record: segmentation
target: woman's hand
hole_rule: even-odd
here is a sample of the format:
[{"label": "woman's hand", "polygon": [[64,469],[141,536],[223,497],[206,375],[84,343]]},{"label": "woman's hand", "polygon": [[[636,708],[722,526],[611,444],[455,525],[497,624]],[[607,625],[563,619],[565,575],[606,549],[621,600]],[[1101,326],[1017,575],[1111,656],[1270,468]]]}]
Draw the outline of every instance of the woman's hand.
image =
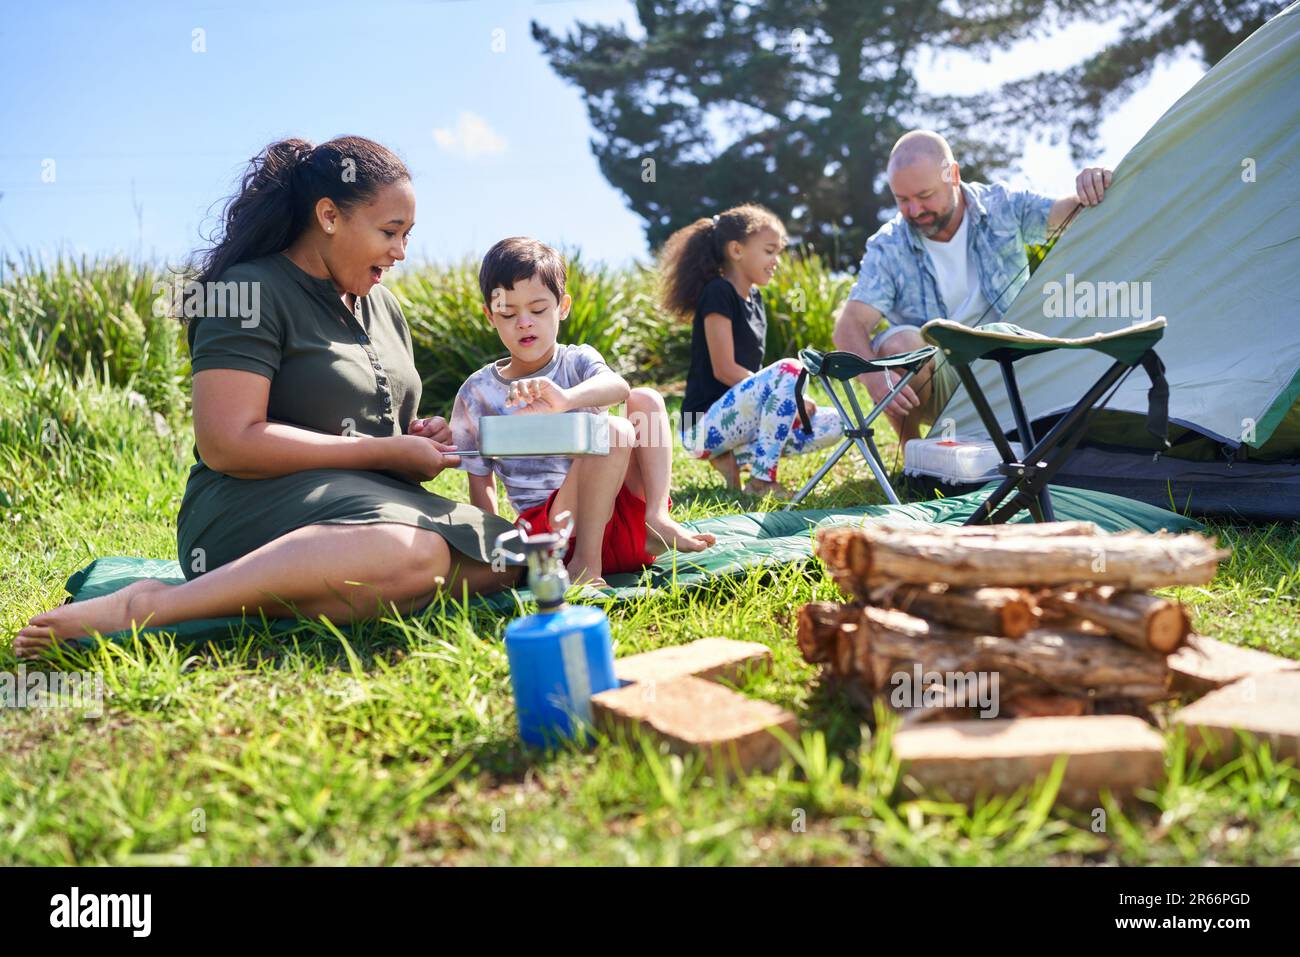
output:
[{"label": "woman's hand", "polygon": [[406,435],[380,440],[391,443],[390,470],[400,474],[416,484],[434,479],[443,469],[460,466],[460,458],[455,453],[455,446],[419,435]]},{"label": "woman's hand", "polygon": [[512,381],[506,403],[506,408],[519,407],[519,414],[548,413],[559,413],[567,411],[571,407],[568,392],[547,377],[532,377]]},{"label": "woman's hand", "polygon": [[408,434],[422,436],[443,443],[450,444],[453,440],[451,428],[445,419],[440,416],[434,416],[426,419],[412,419],[408,429]]}]

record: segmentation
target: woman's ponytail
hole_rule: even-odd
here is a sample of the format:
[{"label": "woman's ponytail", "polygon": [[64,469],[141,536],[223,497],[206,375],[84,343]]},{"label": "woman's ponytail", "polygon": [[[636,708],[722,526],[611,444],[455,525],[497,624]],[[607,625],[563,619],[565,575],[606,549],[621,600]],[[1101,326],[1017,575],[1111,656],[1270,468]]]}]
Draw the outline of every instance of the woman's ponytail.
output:
[{"label": "woman's ponytail", "polygon": [[380,144],[361,137],[344,136],[316,146],[295,137],[271,144],[250,160],[237,192],[225,203],[221,225],[211,247],[199,254],[198,282],[217,281],[229,267],[286,249],[311,224],[318,201],[327,196],[343,211],[370,200],[382,187],[411,177],[401,160]]}]

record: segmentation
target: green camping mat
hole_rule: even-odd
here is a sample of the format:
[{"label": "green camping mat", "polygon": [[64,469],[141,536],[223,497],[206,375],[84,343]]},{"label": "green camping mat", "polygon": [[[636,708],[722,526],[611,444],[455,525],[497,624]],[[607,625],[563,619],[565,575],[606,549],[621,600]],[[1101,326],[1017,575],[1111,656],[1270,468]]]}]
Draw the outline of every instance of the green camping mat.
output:
[{"label": "green camping mat", "polygon": [[[882,519],[930,524],[962,524],[997,483],[963,495],[911,504],[864,506],[844,509],[756,512],[719,516],[683,523],[692,529],[714,533],[719,542],[705,552],[690,554],[668,552],[642,574],[608,575],[609,590],[586,589],[581,597],[603,602],[623,601],[666,589],[696,590],[718,579],[742,576],[754,568],[804,563],[812,554],[813,534],[817,528]],[[1050,490],[1058,520],[1088,520],[1107,531],[1142,530],[1198,531],[1199,522],[1160,508],[1108,493],[1054,486]],[[109,594],[141,578],[156,578],[177,584],[185,580],[175,560],[112,556],[99,558],[71,576],[65,586],[73,602]],[[247,625],[276,634],[302,627],[297,619],[263,619],[259,617],[196,620],[141,631],[145,633],[166,633],[185,643],[235,640]],[[525,588],[475,598],[471,604],[507,615],[526,607],[531,596]],[[129,633],[106,636],[111,641],[129,637]],[[1014,520],[1027,521],[1031,517],[1024,511]]]}]

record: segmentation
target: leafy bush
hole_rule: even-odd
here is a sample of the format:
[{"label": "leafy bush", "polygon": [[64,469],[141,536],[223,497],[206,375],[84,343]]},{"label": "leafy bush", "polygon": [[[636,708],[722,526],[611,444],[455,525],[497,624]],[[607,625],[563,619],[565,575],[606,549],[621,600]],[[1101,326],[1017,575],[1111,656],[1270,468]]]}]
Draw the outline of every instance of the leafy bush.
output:
[{"label": "leafy bush", "polygon": [[[116,257],[76,260],[62,257],[49,264],[27,256],[21,263],[7,263],[0,281],[0,347],[6,347],[2,362],[8,375],[58,368],[138,391],[152,409],[163,413],[174,425],[183,422],[188,408],[188,356],[184,327],[174,319],[155,315],[156,285],[175,279],[161,268]],[[633,384],[674,382],[684,378],[688,367],[691,324],[665,315],[658,304],[656,273],[643,265],[617,269],[601,264],[589,265],[576,250],[568,252],[568,290],[574,302],[560,333],[562,342],[591,344]],[[417,367],[422,375],[426,409],[447,408],[463,380],[483,365],[506,354],[503,345],[482,314],[475,260],[448,265],[421,265],[405,271],[392,284],[411,329]],[[792,253],[764,292],[769,318],[767,361],[794,355],[806,344],[829,349],[835,312],[846,295],[852,277],[834,275],[816,254]]]},{"label": "leafy bush", "polygon": [[188,448],[189,430],[173,428],[162,414],[149,408],[145,397],[132,389],[130,380],[123,386],[109,385],[88,370],[78,374],[54,364],[35,370],[12,367],[0,381],[0,515],[13,518],[41,503],[48,504],[69,490],[98,489],[123,480],[123,473],[158,468],[171,471]]},{"label": "leafy bush", "polygon": [[834,273],[818,255],[797,250],[788,254],[780,264],[773,279],[763,291],[768,320],[768,332],[764,362],[770,363],[786,357],[796,357],[800,349],[806,347],[828,350],[833,348],[832,333],[836,315],[846,300],[853,281],[852,275]]},{"label": "leafy bush", "polygon": [[[685,348],[681,346],[682,331],[661,317],[655,299],[653,274],[642,268],[616,270],[604,265],[588,266],[577,253],[570,253],[568,259],[568,292],[573,300],[569,315],[559,330],[561,342],[590,345],[599,350],[614,369],[635,382],[681,377],[685,371],[685,352],[689,345],[689,326],[685,330]],[[427,408],[449,405],[461,383],[484,364],[507,355],[503,344],[482,313],[482,299],[477,280],[478,263],[467,260],[452,266],[422,266],[401,276],[391,287],[399,300],[412,334],[416,365],[422,375]]]},{"label": "leafy bush", "polygon": [[49,264],[27,255],[21,263],[6,262],[0,290],[0,343],[6,347],[6,364],[12,369],[16,362],[28,369],[42,369],[53,365],[79,373],[89,365],[106,382],[122,386],[130,382],[153,408],[171,416],[184,410],[187,394],[188,356],[182,327],[174,319],[155,315],[156,284],[170,281],[164,270],[118,257],[77,260],[61,257]]}]

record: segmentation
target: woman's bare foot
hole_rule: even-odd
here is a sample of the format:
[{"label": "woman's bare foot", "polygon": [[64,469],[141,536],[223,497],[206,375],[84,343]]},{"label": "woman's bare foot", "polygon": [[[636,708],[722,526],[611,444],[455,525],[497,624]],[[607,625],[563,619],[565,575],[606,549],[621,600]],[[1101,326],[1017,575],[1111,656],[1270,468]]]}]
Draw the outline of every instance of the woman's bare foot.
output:
[{"label": "woman's bare foot", "polygon": [[15,638],[13,648],[18,657],[34,657],[58,641],[85,636],[94,632],[108,634],[129,629],[133,622],[145,628],[151,615],[150,603],[143,599],[151,592],[170,587],[167,583],[154,579],[145,579],[131,584],[111,594],[90,600],[63,605],[33,616]]},{"label": "woman's bare foot", "polygon": [[736,489],[741,488],[740,475],[740,468],[732,451],[728,451],[720,455],[709,459],[709,464],[721,474],[727,488]]},{"label": "woman's bare foot", "polygon": [[654,516],[647,514],[646,520],[647,532],[646,550],[649,554],[657,556],[672,548],[682,552],[697,552],[702,551],[715,544],[717,540],[713,534],[692,532],[666,515]]},{"label": "woman's bare foot", "polygon": [[778,500],[787,501],[794,495],[779,482],[755,478],[751,478],[744,488],[745,492],[760,498],[770,496]]}]

